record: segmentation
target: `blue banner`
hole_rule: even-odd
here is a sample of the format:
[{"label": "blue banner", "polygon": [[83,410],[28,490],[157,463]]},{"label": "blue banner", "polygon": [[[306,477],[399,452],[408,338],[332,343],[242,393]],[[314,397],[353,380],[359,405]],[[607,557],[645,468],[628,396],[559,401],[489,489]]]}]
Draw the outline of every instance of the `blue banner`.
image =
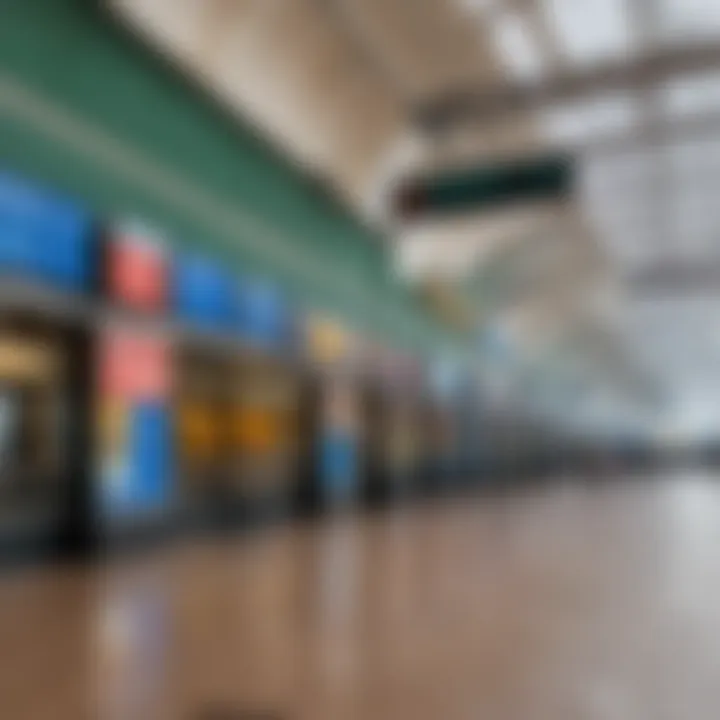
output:
[{"label": "blue banner", "polygon": [[234,277],[221,265],[205,258],[191,255],[185,255],[176,258],[173,264],[172,294],[174,310],[179,317],[194,324],[219,329],[230,329],[237,315],[237,296]]},{"label": "blue banner", "polygon": [[87,290],[91,282],[93,266],[93,219],[90,213],[79,205],[30,182],[8,173],[0,173],[0,269],[15,276],[35,278],[66,289],[75,290]]},{"label": "blue banner", "polygon": [[241,336],[248,341],[261,347],[279,349],[285,347],[290,337],[291,325],[287,307],[279,290],[272,284],[255,279],[245,278],[238,287],[238,323]]}]

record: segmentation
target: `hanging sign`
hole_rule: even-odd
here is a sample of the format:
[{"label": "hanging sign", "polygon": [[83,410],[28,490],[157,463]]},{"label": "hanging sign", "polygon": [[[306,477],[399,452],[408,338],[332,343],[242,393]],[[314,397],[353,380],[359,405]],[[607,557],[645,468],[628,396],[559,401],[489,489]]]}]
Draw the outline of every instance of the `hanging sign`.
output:
[{"label": "hanging sign", "polygon": [[287,345],[291,335],[292,325],[288,310],[278,289],[271,284],[257,279],[246,278],[238,285],[238,315],[239,331],[242,337],[251,343],[264,348],[280,349]]},{"label": "hanging sign", "polygon": [[220,264],[200,256],[184,255],[176,258],[173,264],[173,310],[181,319],[194,325],[220,330],[230,329],[237,322],[238,308],[238,294],[234,276]]}]

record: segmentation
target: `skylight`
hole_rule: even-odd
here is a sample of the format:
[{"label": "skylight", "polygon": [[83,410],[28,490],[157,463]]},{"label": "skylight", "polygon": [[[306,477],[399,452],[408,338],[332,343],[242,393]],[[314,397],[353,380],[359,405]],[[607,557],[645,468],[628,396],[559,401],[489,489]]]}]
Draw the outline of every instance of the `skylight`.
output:
[{"label": "skylight", "polygon": [[696,39],[701,40],[717,39],[720,35],[720,3],[716,0],[658,0],[660,7],[660,20],[663,39],[680,42]]},{"label": "skylight", "polygon": [[720,187],[720,141],[716,138],[708,138],[703,140],[689,140],[672,145],[667,149],[669,164],[668,170],[675,184],[675,192],[673,197],[671,218],[676,238],[675,245],[689,254],[715,251],[720,233],[720,217],[717,206],[717,192]]},{"label": "skylight", "polygon": [[548,23],[558,38],[561,50],[571,62],[584,65],[604,61],[628,53],[630,46],[630,36],[626,0],[543,0]]},{"label": "skylight", "polygon": [[587,217],[595,231],[599,233],[604,245],[616,259],[625,264],[630,265],[646,260],[653,253],[656,246],[653,236],[656,224],[653,218],[653,202],[650,184],[653,171],[651,154],[644,152],[635,152],[621,155],[597,158],[583,162],[581,166],[580,198]]}]

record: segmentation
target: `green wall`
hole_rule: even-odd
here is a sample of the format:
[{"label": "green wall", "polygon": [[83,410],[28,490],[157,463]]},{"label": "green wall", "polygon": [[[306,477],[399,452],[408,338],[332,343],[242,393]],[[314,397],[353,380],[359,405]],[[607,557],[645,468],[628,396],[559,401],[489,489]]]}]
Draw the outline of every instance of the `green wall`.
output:
[{"label": "green wall", "polygon": [[205,248],[241,271],[260,273],[279,281],[302,306],[329,311],[361,332],[374,334],[389,344],[427,354],[458,341],[427,318],[410,293],[393,279],[381,242],[252,131],[227,117],[211,100],[113,21],[90,0],[0,0],[0,164],[53,184],[83,198],[103,214],[136,216],[164,230],[173,244]]}]

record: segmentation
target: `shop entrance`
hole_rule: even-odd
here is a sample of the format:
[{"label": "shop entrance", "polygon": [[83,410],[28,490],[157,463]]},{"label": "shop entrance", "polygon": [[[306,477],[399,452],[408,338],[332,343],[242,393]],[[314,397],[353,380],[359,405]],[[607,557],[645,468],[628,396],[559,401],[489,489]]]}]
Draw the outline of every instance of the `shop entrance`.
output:
[{"label": "shop entrance", "polygon": [[79,549],[90,541],[90,490],[91,460],[89,407],[91,394],[88,333],[80,327],[36,318],[31,314],[17,312],[3,318],[0,324],[0,552],[8,558],[29,553],[54,554],[64,550]]}]

